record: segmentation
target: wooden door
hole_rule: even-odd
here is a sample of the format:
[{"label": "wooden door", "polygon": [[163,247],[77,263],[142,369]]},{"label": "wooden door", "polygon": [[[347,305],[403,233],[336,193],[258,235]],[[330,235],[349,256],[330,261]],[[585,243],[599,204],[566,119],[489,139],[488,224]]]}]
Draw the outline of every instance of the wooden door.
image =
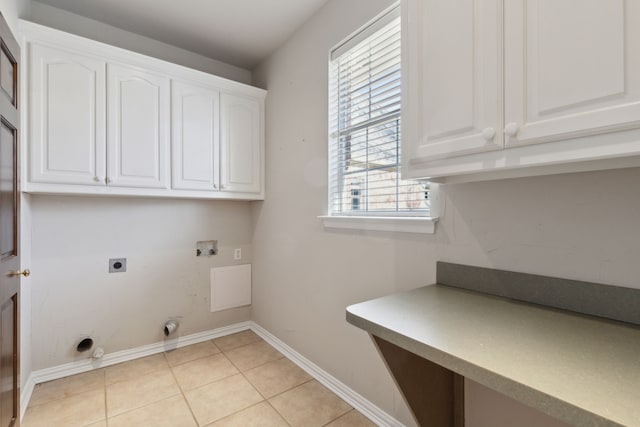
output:
[{"label": "wooden door", "polygon": [[220,155],[219,136],[220,132],[219,119],[219,92],[214,90],[196,85],[180,82],[172,81],[172,187],[177,189],[218,191],[220,182],[219,169]]},{"label": "wooden door", "polygon": [[106,142],[105,115],[106,101],[105,90],[106,61],[39,43],[29,43],[30,124],[31,148],[29,154],[29,179],[33,182],[92,185],[104,186],[106,175]]},{"label": "wooden door", "polygon": [[0,17],[0,192],[0,427],[19,426],[19,420],[19,299],[20,275],[16,274],[20,267],[18,244],[19,195],[18,188],[18,134],[19,122],[18,99],[18,73],[19,47],[4,18]]},{"label": "wooden door", "polygon": [[221,190],[235,192],[260,193],[262,183],[262,172],[261,168],[262,160],[262,128],[261,107],[260,100],[227,94],[221,94]]},{"label": "wooden door", "polygon": [[506,147],[560,140],[640,127],[640,2],[631,0],[505,0],[505,119]]},{"label": "wooden door", "polygon": [[501,52],[500,48],[501,26],[499,0],[463,0],[459,1],[441,0],[402,0],[403,33],[402,40],[402,107],[403,113],[402,134],[403,176],[411,177],[412,164],[473,153],[502,149],[501,123],[502,119],[501,80]]},{"label": "wooden door", "polygon": [[108,91],[107,139],[108,185],[144,188],[168,188],[168,157],[170,121],[170,82],[168,77],[156,74],[136,68],[108,63],[107,83]]}]

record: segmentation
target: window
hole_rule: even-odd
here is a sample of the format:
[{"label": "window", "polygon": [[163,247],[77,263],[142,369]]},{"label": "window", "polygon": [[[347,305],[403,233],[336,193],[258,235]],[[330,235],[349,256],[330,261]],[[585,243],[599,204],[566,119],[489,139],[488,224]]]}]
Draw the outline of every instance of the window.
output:
[{"label": "window", "polygon": [[357,181],[353,181],[350,183],[351,189],[351,209],[352,211],[356,211],[360,210],[361,185],[362,185],[360,181],[356,180]]},{"label": "window", "polygon": [[400,180],[401,95],[401,32],[400,11],[397,7],[385,13],[363,29],[332,50],[330,59],[329,98],[329,154],[330,158],[329,189],[329,216],[427,216],[429,212],[429,189],[427,181]]}]

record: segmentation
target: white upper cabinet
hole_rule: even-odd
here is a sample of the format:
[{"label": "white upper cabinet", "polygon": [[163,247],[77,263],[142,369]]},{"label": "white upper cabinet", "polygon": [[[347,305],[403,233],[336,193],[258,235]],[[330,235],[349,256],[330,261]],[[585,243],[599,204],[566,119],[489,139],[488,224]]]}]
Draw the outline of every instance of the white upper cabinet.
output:
[{"label": "white upper cabinet", "polygon": [[640,2],[629,0],[425,0],[403,0],[403,176],[440,178],[445,182],[485,179],[492,173],[496,177],[602,169],[640,164]]},{"label": "white upper cabinet", "polygon": [[267,91],[28,22],[20,21],[26,75],[23,89],[29,93],[23,120],[28,123],[26,135],[29,141],[25,157],[28,162],[22,191],[36,193],[169,197],[184,198],[259,200],[264,199],[264,101]]},{"label": "white upper cabinet", "polygon": [[221,189],[234,192],[261,193],[262,171],[262,149],[261,136],[262,130],[261,101],[255,99],[227,94],[221,94],[221,156],[222,160],[221,169]]},{"label": "white upper cabinet", "polygon": [[101,60],[46,45],[32,45],[29,51],[30,72],[28,77],[31,133],[29,180],[35,182],[94,185],[105,185],[105,81],[106,63]]},{"label": "white upper cabinet", "polygon": [[170,91],[170,81],[168,77],[131,67],[108,64],[108,116],[107,143],[108,185],[143,188],[167,188],[168,150],[170,120],[169,113]]},{"label": "white upper cabinet", "polygon": [[508,135],[507,146],[551,141],[624,129],[630,126],[637,127],[640,120],[640,16],[638,2],[634,0],[511,0],[505,2],[505,115]]},{"label": "white upper cabinet", "polygon": [[406,138],[414,142],[403,153],[406,158],[435,159],[470,153],[502,149],[502,140],[499,127],[501,119],[500,78],[501,63],[498,48],[499,31],[498,18],[498,0],[483,0],[480,8],[474,0],[447,1],[443,0],[416,0],[403,3],[403,121],[413,126],[403,126]]},{"label": "white upper cabinet", "polygon": [[219,163],[220,159],[220,146],[219,142],[220,130],[219,120],[220,114],[220,95],[218,91],[201,86],[173,81],[172,87],[172,186],[177,189],[200,190],[218,190],[220,183]]}]

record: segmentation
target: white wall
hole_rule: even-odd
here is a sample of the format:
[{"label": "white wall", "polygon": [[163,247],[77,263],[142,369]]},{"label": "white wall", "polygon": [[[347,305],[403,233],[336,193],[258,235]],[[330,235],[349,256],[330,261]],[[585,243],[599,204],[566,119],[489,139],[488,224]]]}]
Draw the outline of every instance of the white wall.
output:
[{"label": "white wall", "polygon": [[[88,357],[74,352],[79,336],[90,335],[109,353],[161,341],[162,324],[169,317],[181,317],[180,335],[186,335],[248,320],[251,312],[249,307],[217,313],[209,313],[209,267],[251,262],[252,228],[249,203],[150,199],[86,198],[35,195],[31,197],[31,263],[32,317],[33,371]],[[28,20],[130,50],[245,83],[251,83],[251,72],[219,61],[34,1],[29,5]],[[195,258],[196,240],[219,239],[220,255],[210,258]],[[127,273],[107,274],[107,265],[109,257],[128,257]],[[232,248],[243,247],[243,261],[232,261]]]},{"label": "white wall", "polygon": [[25,17],[29,12],[31,0],[0,0],[0,11],[16,36],[17,27],[18,19]]},{"label": "white wall", "polygon": [[251,71],[234,66],[152,39],[105,24],[98,21],[65,11],[33,0],[28,19],[34,22],[88,38],[171,62],[244,83],[251,83]]},{"label": "white wall", "polygon": [[317,216],[326,212],[327,188],[327,62],[329,49],[392,3],[387,0],[335,0],[329,2],[280,49],[254,72],[254,81],[269,90],[266,109],[266,201],[254,205],[255,234],[254,239],[254,320],[298,351],[405,423],[411,423],[411,418],[392,380],[366,334],[345,322],[345,307],[350,304],[401,290],[417,287],[434,275],[434,263],[424,261],[436,259],[434,237],[427,236],[325,232]]},{"label": "white wall", "polygon": [[[209,313],[209,271],[211,267],[251,262],[252,223],[249,205],[245,202],[119,198],[99,198],[33,195],[31,199],[32,215],[32,271],[31,282],[33,303],[33,370],[43,369],[87,357],[76,352],[75,347],[81,335],[90,335],[109,353],[163,341],[162,328],[167,318],[179,318],[181,323],[178,333],[183,336],[251,319],[250,308],[246,307],[215,313]],[[196,241],[218,239],[220,253],[212,257],[196,257]],[[108,274],[108,258],[127,257],[127,272]],[[242,261],[233,261],[233,248],[242,248]]]},{"label": "white wall", "polygon": [[[327,136],[327,50],[393,2],[381,0],[332,0],[283,46],[254,71],[254,82],[268,89],[267,118],[266,201],[254,204],[254,320],[360,393],[409,426],[413,423],[368,335],[345,322],[345,307],[353,303],[434,282],[436,260],[440,260],[640,288],[640,265],[640,201],[637,188],[640,181],[640,169],[562,175],[441,187],[444,210],[435,235],[324,231],[317,216],[326,212]],[[469,381],[467,391],[468,427],[557,426],[562,424]]]}]

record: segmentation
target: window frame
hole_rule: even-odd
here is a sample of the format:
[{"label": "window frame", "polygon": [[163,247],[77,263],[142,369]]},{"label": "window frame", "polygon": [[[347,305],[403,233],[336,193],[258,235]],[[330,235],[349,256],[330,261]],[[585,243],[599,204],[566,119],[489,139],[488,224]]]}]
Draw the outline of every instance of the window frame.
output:
[{"label": "window frame", "polygon": [[[325,228],[387,231],[396,232],[425,233],[432,234],[435,230],[435,223],[438,218],[434,214],[437,208],[437,185],[429,182],[429,193],[430,209],[423,211],[367,211],[331,212],[334,203],[333,182],[343,178],[343,173],[336,178],[332,173],[338,154],[334,139],[339,136],[328,133],[328,151],[329,155],[328,164],[327,213],[319,217],[323,222]],[[332,103],[333,98],[331,82],[333,61],[392,22],[400,16],[400,4],[396,3],[385,10],[345,39],[329,51],[328,60],[328,120],[329,132],[332,132],[331,125],[331,120],[339,120],[334,117],[336,113],[335,107]],[[361,189],[358,195],[360,205],[368,195],[366,190]],[[353,190],[349,189],[349,204],[353,205],[354,201]],[[401,168],[400,153],[397,157],[397,168]],[[402,111],[398,111],[397,117],[402,118]]]}]

